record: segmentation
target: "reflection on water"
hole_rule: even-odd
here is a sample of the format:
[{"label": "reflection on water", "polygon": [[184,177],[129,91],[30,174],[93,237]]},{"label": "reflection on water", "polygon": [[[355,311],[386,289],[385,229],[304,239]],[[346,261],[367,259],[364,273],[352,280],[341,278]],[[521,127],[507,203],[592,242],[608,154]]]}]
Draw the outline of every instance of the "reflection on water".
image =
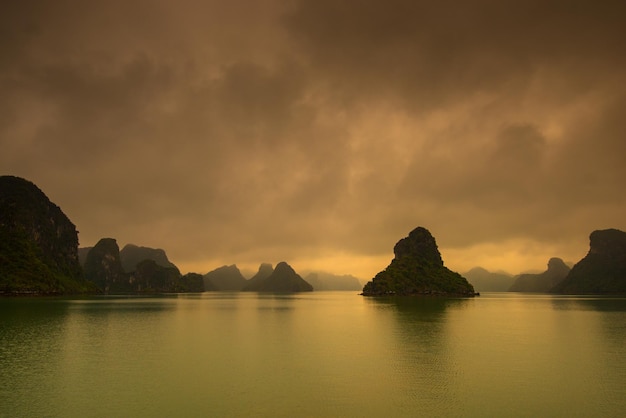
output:
[{"label": "reflection on water", "polygon": [[136,298],[120,297],[25,299],[0,299],[0,417],[29,416],[95,417],[140,416],[423,416],[622,416],[626,406],[626,299],[495,293],[469,299],[407,298],[364,298],[351,292],[315,292],[303,294],[213,293]]},{"label": "reflection on water", "polygon": [[395,385],[400,394],[398,409],[403,415],[410,416],[419,411],[428,411],[429,416],[451,416],[459,413],[461,397],[455,391],[455,375],[457,367],[446,329],[450,312],[464,308],[471,300],[464,298],[455,299],[422,297],[392,297],[388,298],[372,298],[371,303],[392,311],[395,319],[393,323],[393,339],[395,347],[392,352],[397,355],[392,359],[392,365],[397,381]]},{"label": "reflection on water", "polygon": [[[9,299],[0,301],[0,392],[0,416],[11,416],[8,412],[12,411],[16,417],[19,411],[31,409],[33,402],[42,404],[48,396],[41,396],[42,391],[52,391],[47,382],[59,375],[59,368],[56,360],[63,355],[62,337],[65,330],[65,320],[67,313],[67,304],[49,299]],[[3,411],[3,405],[11,405],[11,409]],[[33,411],[45,416],[46,410]]]},{"label": "reflection on water", "polygon": [[614,312],[622,312],[626,311],[626,306],[625,299],[617,297],[581,296],[575,296],[573,297],[555,297],[550,299],[555,310],[556,309],[581,310]]}]

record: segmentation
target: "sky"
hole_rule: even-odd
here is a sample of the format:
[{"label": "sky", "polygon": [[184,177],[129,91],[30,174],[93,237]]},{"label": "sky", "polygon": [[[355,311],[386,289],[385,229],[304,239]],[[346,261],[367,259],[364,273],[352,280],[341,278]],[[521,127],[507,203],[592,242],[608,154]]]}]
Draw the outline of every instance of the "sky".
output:
[{"label": "sky", "polygon": [[588,252],[591,231],[609,228],[626,229],[626,5],[623,1],[507,0],[430,1],[252,0],[104,1],[24,0],[0,3],[0,174],[16,175],[34,182],[78,226],[80,246],[93,246],[102,237],[116,238],[120,247],[128,243],[164,249],[181,271],[205,273],[227,263],[254,271],[260,263],[286,261],[297,270],[316,269],[370,279],[393,259],[393,245],[419,225],[434,235],[446,266],[461,273],[476,266],[513,273],[544,269],[552,256],[575,264]]}]

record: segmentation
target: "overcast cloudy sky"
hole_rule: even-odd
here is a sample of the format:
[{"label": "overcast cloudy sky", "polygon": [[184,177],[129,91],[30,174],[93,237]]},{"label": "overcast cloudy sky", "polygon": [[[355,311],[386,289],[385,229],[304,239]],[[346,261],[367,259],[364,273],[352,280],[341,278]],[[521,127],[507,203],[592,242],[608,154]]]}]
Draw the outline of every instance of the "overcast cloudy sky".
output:
[{"label": "overcast cloudy sky", "polygon": [[360,1],[320,0],[122,1],[20,0],[0,4],[0,173],[24,177],[38,185],[77,225],[81,246],[92,246],[102,237],[115,237],[120,247],[128,243],[163,248],[182,270],[204,273],[227,263],[254,270],[261,262],[287,261],[297,270],[320,269],[369,279],[391,261],[393,245],[416,226],[425,226],[435,237],[447,267],[462,272],[476,266],[513,272],[544,268],[551,256],[575,263],[587,253],[589,232],[610,227],[626,230],[626,9],[624,1],[525,0],[427,1],[412,0]]}]

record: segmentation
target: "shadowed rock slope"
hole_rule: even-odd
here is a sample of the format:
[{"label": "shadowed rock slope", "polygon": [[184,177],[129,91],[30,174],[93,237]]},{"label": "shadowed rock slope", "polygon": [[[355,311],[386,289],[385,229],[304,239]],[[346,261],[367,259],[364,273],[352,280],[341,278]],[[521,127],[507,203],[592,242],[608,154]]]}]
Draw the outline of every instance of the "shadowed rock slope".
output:
[{"label": "shadowed rock slope", "polygon": [[177,268],[168,258],[164,250],[147,247],[139,246],[132,244],[127,244],[120,250],[120,257],[123,269],[128,272],[135,270],[139,263],[145,260],[153,260],[157,265],[168,268]]},{"label": "shadowed rock slope", "polygon": [[133,270],[128,272],[123,268],[119,248],[115,238],[103,238],[91,249],[87,255],[84,268],[86,278],[94,283],[106,294],[144,294],[190,292],[204,292],[204,285],[202,276],[191,272],[183,277],[175,266],[170,267],[159,265],[155,260],[145,259],[134,266]]},{"label": "shadowed rock slope", "polygon": [[83,279],[81,267],[78,260],[78,233],[75,226],[62,211],[33,183],[22,178],[11,176],[0,176],[0,294],[67,294],[96,292],[95,287]]},{"label": "shadowed rock slope", "polygon": [[409,236],[398,241],[394,247],[394,258],[386,269],[377,274],[372,281],[368,282],[363,289],[363,295],[368,296],[391,295],[451,295],[474,296],[475,292],[473,286],[461,275],[448,269],[444,265],[434,238],[426,228],[419,227],[410,232]]},{"label": "shadowed rock slope", "polygon": [[121,263],[118,244],[114,238],[103,238],[88,252],[84,267],[85,275],[86,279],[92,282],[105,293],[127,293],[133,291],[128,275],[123,270]]},{"label": "shadowed rock slope", "polygon": [[555,292],[569,294],[626,294],[626,233],[618,229],[594,230],[590,235],[590,248],[588,254],[573,267],[565,279],[551,290]]},{"label": "shadowed rock slope", "polygon": [[570,268],[559,258],[551,258],[548,263],[547,271],[539,274],[523,274],[516,276],[514,283],[510,286],[509,292],[548,292],[562,281],[563,281],[570,271]]}]

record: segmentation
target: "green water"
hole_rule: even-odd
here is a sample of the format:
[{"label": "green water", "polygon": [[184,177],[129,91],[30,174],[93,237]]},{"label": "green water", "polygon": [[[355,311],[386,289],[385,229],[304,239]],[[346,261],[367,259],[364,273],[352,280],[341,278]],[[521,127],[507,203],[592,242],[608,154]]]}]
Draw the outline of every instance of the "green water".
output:
[{"label": "green water", "polygon": [[354,292],[315,292],[306,294],[280,295],[245,293],[210,293],[148,298],[0,299],[0,417],[224,417],[228,416],[307,417],[626,417],[626,299],[494,293],[471,299],[377,299],[360,297]]}]

